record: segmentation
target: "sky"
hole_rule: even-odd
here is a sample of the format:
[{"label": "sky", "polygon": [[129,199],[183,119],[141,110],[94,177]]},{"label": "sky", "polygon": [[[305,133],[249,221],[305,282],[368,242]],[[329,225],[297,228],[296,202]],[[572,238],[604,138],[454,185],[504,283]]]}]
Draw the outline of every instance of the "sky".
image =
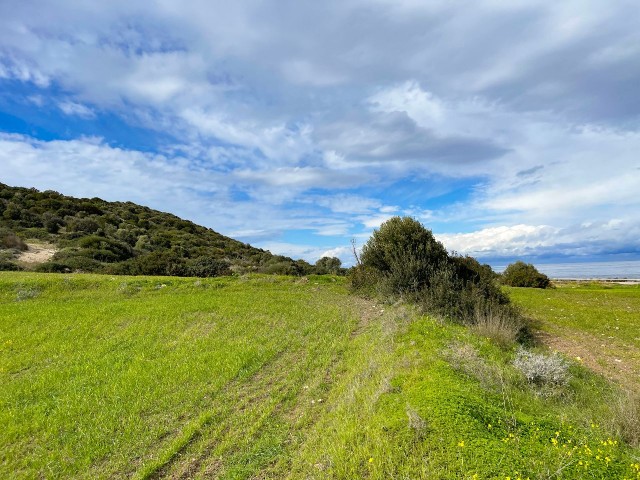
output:
[{"label": "sky", "polygon": [[0,2],[0,183],[114,201],[131,201],[174,214],[270,251],[314,262],[322,256],[338,256],[346,266],[353,263],[350,240],[361,246],[381,223],[395,215],[410,215],[426,225],[448,249],[499,265],[519,259],[536,262],[561,261],[640,260],[640,4],[636,1],[495,1],[342,0],[310,1],[112,0],[107,2],[7,0]]}]

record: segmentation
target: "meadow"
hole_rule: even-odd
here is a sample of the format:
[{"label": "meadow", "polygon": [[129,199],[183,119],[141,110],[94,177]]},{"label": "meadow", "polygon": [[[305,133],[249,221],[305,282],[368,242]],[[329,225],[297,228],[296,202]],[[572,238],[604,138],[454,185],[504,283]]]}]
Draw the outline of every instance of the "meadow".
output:
[{"label": "meadow", "polygon": [[126,277],[0,272],[0,478],[361,478],[382,479],[449,478],[640,478],[640,450],[624,440],[613,420],[612,406],[620,390],[590,371],[578,360],[566,359],[570,379],[551,388],[530,383],[514,365],[517,346],[500,346],[466,328],[421,315],[407,304],[379,304],[350,295],[344,278],[325,276],[295,277],[249,276],[206,279],[166,277]]},{"label": "meadow", "polygon": [[640,389],[640,285],[628,285],[612,283],[582,282],[556,282],[556,288],[544,290],[517,288],[508,289],[510,297],[517,303],[524,308],[525,312],[539,321],[538,328],[543,332],[543,337],[550,345],[580,359],[593,369],[628,388]]}]

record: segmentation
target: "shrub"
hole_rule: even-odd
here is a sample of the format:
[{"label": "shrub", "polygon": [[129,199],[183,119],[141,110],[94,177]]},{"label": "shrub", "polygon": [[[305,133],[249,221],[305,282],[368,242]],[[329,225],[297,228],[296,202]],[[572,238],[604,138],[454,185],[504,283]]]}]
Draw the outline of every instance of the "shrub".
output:
[{"label": "shrub", "polygon": [[90,218],[73,218],[67,225],[67,232],[75,232],[87,234],[91,234],[96,232],[100,229],[100,225],[94,220]]},{"label": "shrub", "polygon": [[169,251],[152,252],[135,258],[122,267],[127,269],[127,274],[140,275],[161,275],[188,276],[188,269],[184,259]]},{"label": "shrub", "polygon": [[316,274],[331,274],[335,275],[339,273],[341,265],[341,260],[335,257],[322,257],[315,263],[316,269]]},{"label": "shrub", "polygon": [[23,268],[18,265],[7,260],[1,259],[0,260],[0,271],[19,271]]},{"label": "shrub", "polygon": [[517,261],[506,268],[502,275],[502,283],[509,286],[518,287],[547,288],[550,284],[550,279],[545,275],[541,273],[531,264],[527,264],[521,261]]},{"label": "shrub", "polygon": [[535,353],[520,347],[517,352],[514,362],[514,366],[523,373],[529,383],[540,386],[549,385],[565,385],[568,381],[569,376],[567,363],[557,354],[549,355]]},{"label": "shrub", "polygon": [[362,265],[356,265],[349,270],[348,277],[349,283],[351,290],[365,297],[369,298],[375,295],[378,278],[378,274],[373,268]]},{"label": "shrub", "polygon": [[58,233],[59,229],[65,225],[63,219],[57,216],[53,216],[49,215],[44,222],[44,226],[47,232],[54,234]]},{"label": "shrub", "polygon": [[79,246],[85,250],[82,254],[96,260],[107,262],[115,262],[128,259],[133,255],[131,247],[126,243],[111,239],[94,235],[82,238],[79,242]]},{"label": "shrub", "polygon": [[35,267],[35,271],[45,273],[71,273],[71,268],[67,265],[62,263],[54,262],[47,262],[40,264]]},{"label": "shrub", "polygon": [[429,287],[431,278],[441,267],[447,263],[448,255],[443,245],[435,239],[431,231],[414,219],[409,217],[394,217],[381,225],[379,229],[374,231],[372,236],[363,247],[361,258],[362,264],[378,272],[390,293],[400,293],[417,292],[424,288]]},{"label": "shrub", "polygon": [[26,251],[28,248],[27,244],[19,237],[14,233],[10,231],[4,231],[0,240],[0,247],[8,249],[14,249],[24,251]]},{"label": "shrub", "polygon": [[223,260],[219,260],[211,257],[200,257],[188,263],[188,276],[207,277],[211,277],[227,275],[231,274],[229,262]]},{"label": "shrub", "polygon": [[441,243],[437,242],[431,232],[414,219],[394,217],[381,225],[364,246],[361,257],[361,263],[351,271],[351,285],[354,290],[371,295],[377,293],[393,297],[400,295],[417,302],[426,312],[464,324],[472,325],[491,312],[492,317],[507,319],[515,328],[524,323],[518,312],[509,305],[509,299],[500,289],[495,280],[496,276],[490,266],[481,264],[473,257],[450,256]]}]

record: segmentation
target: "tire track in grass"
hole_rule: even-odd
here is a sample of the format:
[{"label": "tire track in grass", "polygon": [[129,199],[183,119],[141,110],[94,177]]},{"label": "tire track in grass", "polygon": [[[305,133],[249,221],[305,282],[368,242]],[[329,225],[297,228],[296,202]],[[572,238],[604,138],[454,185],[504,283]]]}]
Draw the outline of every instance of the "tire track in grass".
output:
[{"label": "tire track in grass", "polygon": [[[348,322],[350,317],[352,325],[342,334],[326,335],[324,321],[316,325],[315,337],[323,340],[312,345],[302,340],[298,345],[287,347],[262,365],[249,377],[236,379],[223,388],[213,401],[213,410],[203,413],[177,437],[157,460],[143,469],[136,477],[140,479],[162,478],[183,479],[199,476],[209,477],[230,475],[239,468],[247,473],[253,464],[256,471],[267,471],[280,461],[295,441],[296,432],[315,420],[321,403],[312,409],[315,396],[319,398],[326,392],[352,333],[371,319],[369,313],[376,310],[372,303],[351,297],[339,297],[332,299],[339,304],[340,322]],[[315,298],[310,308],[327,308],[322,299]],[[270,438],[281,438],[284,442],[269,442]],[[260,447],[268,453],[261,452]]]}]

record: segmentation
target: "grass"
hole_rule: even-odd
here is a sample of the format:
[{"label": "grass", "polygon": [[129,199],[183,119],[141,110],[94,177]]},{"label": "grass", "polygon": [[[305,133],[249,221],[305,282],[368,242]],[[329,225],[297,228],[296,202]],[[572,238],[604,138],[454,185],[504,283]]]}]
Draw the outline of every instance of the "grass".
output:
[{"label": "grass", "polygon": [[618,285],[614,284],[566,282],[558,284],[558,288],[542,290],[538,289],[512,288],[507,289],[511,298],[524,309],[526,313],[539,321],[541,330],[551,335],[552,346],[579,358],[596,370],[630,388],[637,388],[640,369],[640,285]]},{"label": "grass", "polygon": [[381,305],[349,296],[341,278],[311,276],[307,283],[286,277],[244,277],[212,279],[1,273],[0,286],[0,478],[372,478],[640,478],[639,453],[603,422],[612,413],[614,388],[576,362],[570,362],[571,379],[556,396],[542,396],[513,365],[516,352],[464,328],[417,315],[406,305]]}]

